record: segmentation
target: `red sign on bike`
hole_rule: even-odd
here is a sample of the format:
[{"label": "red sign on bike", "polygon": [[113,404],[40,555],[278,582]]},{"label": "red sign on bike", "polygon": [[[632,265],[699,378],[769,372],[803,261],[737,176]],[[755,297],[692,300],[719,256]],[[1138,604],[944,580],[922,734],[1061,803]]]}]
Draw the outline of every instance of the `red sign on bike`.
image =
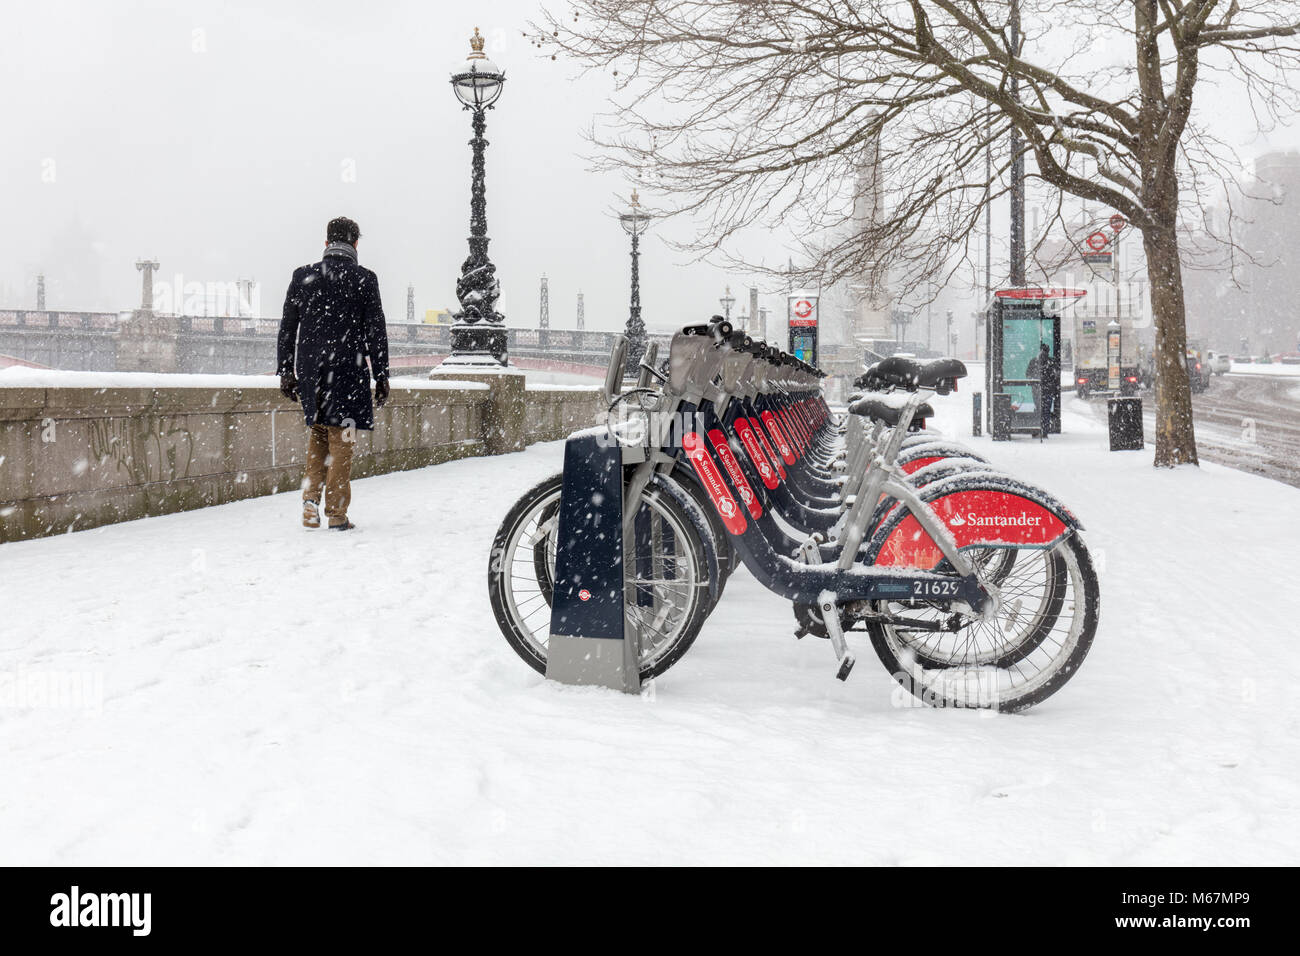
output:
[{"label": "red sign on bike", "polygon": [[748,526],[743,513],[727,487],[721,473],[709,454],[704,443],[696,433],[690,432],[683,436],[682,442],[688,458],[728,532],[735,535],[743,534]]},{"label": "red sign on bike", "polygon": [[775,468],[781,480],[786,479],[786,473],[780,458],[764,433],[763,426],[757,418],[751,418],[750,422],[766,456]]},{"label": "red sign on bike", "polygon": [[768,490],[775,489],[778,485],[777,477],[774,469],[761,447],[754,431],[745,419],[737,419],[734,426],[745,450]]},{"label": "red sign on bike", "polygon": [[776,419],[771,412],[766,410],[761,413],[761,418],[786,465],[793,465],[796,459],[778,424]]},{"label": "red sign on bike", "polygon": [[724,433],[718,429],[711,429],[707,434],[719,459],[744,503],[752,516],[756,519],[762,516],[763,510],[752,487],[746,478]]}]

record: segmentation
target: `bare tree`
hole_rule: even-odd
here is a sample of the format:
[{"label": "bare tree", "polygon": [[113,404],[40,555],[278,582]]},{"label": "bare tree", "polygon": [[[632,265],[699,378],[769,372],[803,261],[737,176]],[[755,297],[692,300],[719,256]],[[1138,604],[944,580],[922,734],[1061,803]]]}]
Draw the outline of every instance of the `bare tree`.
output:
[{"label": "bare tree", "polygon": [[[534,33],[539,46],[617,77],[616,111],[592,132],[610,165],[631,165],[672,199],[672,210],[703,224],[692,248],[733,257],[742,233],[752,226],[776,226],[806,237],[806,271],[826,281],[848,279],[913,288],[924,280],[973,266],[970,245],[984,207],[1006,193],[1011,156],[1001,147],[992,177],[985,173],[985,146],[1015,133],[1031,166],[1027,175],[1053,192],[1113,208],[1142,233],[1156,331],[1156,466],[1197,462],[1187,369],[1179,216],[1203,201],[1202,188],[1224,159],[1209,126],[1193,122],[1193,94],[1212,70],[1232,78],[1261,118],[1295,104],[1282,72],[1296,66],[1300,10],[1284,0],[974,0],[574,0],[566,13],[550,12]],[[864,149],[877,138],[889,186],[887,208],[873,222],[854,220],[852,188]]]}]

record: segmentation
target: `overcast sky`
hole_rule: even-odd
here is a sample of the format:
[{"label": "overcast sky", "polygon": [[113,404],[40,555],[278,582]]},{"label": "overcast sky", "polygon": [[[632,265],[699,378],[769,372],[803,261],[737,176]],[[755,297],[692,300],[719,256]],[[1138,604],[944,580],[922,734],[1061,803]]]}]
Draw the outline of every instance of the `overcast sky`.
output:
[{"label": "overcast sky", "polygon": [[[585,292],[588,328],[615,328],[627,319],[628,241],[610,210],[630,189],[618,176],[588,173],[582,131],[603,106],[607,87],[600,76],[574,81],[572,66],[542,58],[520,35],[538,0],[493,0],[485,3],[373,2],[31,2],[6,1],[0,38],[1,150],[0,306],[34,308],[36,272],[46,272],[49,308],[116,310],[135,307],[141,294],[135,259],[150,255],[162,261],[157,281],[229,281],[248,275],[263,283],[262,313],[277,316],[291,269],[319,257],[327,219],[348,214],[362,225],[361,261],[379,273],[389,319],[404,319],[407,283],[415,284],[417,309],[456,308],[455,281],[467,250],[470,114],[461,111],[448,82],[450,68],[463,60],[475,25],[486,35],[489,53],[508,74],[503,96],[488,120],[488,226],[508,325],[536,326],[539,276],[549,275],[552,326],[573,327],[577,291]],[[649,325],[668,329],[716,312],[726,282],[740,299],[747,278],[680,261],[653,233],[642,245],[643,304]]]},{"label": "overcast sky", "polygon": [[[454,284],[466,251],[469,180],[469,115],[461,111],[448,85],[449,70],[463,59],[475,25],[509,78],[498,107],[489,115],[488,194],[491,253],[504,289],[499,306],[512,326],[536,326],[539,276],[550,277],[552,326],[573,327],[576,291],[585,291],[588,328],[620,327],[627,315],[628,242],[609,210],[629,189],[617,176],[588,173],[582,131],[605,105],[606,78],[572,79],[572,66],[540,57],[520,34],[540,0],[497,0],[459,4],[410,0],[265,2],[5,1],[0,46],[0,136],[0,223],[0,306],[35,307],[35,273],[47,273],[49,308],[126,310],[139,302],[138,257],[160,258],[159,281],[229,281],[249,275],[263,284],[262,313],[276,316],[291,268],[318,258],[327,219],[346,214],[361,222],[361,261],[378,272],[390,319],[404,318],[406,283],[415,283],[417,310],[456,307]],[[716,312],[725,282],[741,300],[748,277],[688,263],[661,244],[662,227],[643,245],[643,299],[648,325],[668,329]],[[1227,94],[1204,93],[1247,155],[1297,142],[1290,132],[1261,141]],[[772,261],[783,261],[786,236],[770,236]]]}]

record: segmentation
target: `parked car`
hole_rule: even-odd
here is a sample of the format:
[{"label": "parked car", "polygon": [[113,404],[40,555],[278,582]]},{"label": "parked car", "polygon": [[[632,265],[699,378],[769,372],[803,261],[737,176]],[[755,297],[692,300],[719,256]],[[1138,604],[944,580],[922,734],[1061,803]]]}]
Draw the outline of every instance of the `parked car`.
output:
[{"label": "parked car", "polygon": [[1222,375],[1230,371],[1231,361],[1230,356],[1225,353],[1219,352],[1212,350],[1207,350],[1205,360],[1213,374]]},{"label": "parked car", "polygon": [[1191,387],[1194,393],[1204,392],[1209,386],[1212,374],[1209,366],[1205,363],[1193,352],[1189,351],[1186,356],[1187,365]]},{"label": "parked car", "polygon": [[1231,362],[1238,364],[1252,364],[1254,361],[1254,357],[1247,355],[1238,355],[1231,358]]},{"label": "parked car", "polygon": [[1275,359],[1281,364],[1294,365],[1300,364],[1300,351],[1280,353]]}]

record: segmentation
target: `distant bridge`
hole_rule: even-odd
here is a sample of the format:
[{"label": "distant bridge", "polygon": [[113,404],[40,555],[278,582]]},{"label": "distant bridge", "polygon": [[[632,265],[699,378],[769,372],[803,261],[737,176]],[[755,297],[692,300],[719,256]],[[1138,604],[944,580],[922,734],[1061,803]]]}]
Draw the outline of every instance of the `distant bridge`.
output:
[{"label": "distant bridge", "polygon": [[[123,326],[132,313],[36,311],[0,311],[0,352],[37,365],[70,370],[120,371],[119,354]],[[279,319],[186,316],[162,316],[175,334],[175,372],[212,374],[263,374],[273,372]],[[616,333],[606,331],[508,328],[508,352],[520,367],[582,373],[605,368]],[[387,326],[391,363],[396,375],[404,368],[414,373],[437,364],[450,350],[450,325],[392,323]],[[660,342],[663,355],[671,333],[650,332],[649,339]]]}]

